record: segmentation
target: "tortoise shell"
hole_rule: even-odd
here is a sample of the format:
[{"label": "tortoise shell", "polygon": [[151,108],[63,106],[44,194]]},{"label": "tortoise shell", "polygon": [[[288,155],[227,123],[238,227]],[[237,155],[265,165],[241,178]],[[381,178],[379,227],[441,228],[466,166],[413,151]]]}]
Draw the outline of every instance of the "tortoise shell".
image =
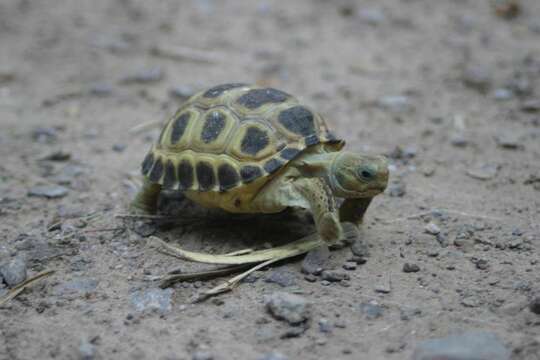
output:
[{"label": "tortoise shell", "polygon": [[302,104],[294,97],[280,90],[237,83],[217,85],[195,95],[182,105],[171,119],[164,125],[157,144],[153,145],[142,164],[142,172],[151,182],[161,184],[165,188],[183,191],[222,192],[250,183],[259,178],[275,174],[307,148],[323,143],[334,144],[338,150],[344,145],[343,141],[335,138],[328,129],[322,117]]}]

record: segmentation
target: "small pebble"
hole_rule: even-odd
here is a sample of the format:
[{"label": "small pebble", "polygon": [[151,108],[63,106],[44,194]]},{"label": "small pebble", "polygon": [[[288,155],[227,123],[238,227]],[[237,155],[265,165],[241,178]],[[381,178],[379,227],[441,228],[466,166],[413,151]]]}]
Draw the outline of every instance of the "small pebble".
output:
[{"label": "small pebble", "polygon": [[323,333],[328,333],[332,332],[332,329],[333,327],[329,320],[325,318],[321,318],[318,323],[319,327],[319,331]]},{"label": "small pebble", "polygon": [[535,297],[534,297],[530,303],[529,302],[529,307],[530,311],[536,314],[540,315],[540,295],[539,295]]},{"label": "small pebble", "polygon": [[96,358],[96,346],[86,340],[85,340],[83,341],[82,341],[79,347],[79,359],[84,360],[92,360]]},{"label": "small pebble", "polygon": [[426,340],[419,342],[410,360],[435,360],[439,359],[466,360],[510,360],[511,353],[496,336],[495,334],[487,332],[472,331],[454,335],[450,335],[446,337]]},{"label": "small pebble", "polygon": [[186,85],[180,85],[178,86],[172,87],[169,91],[169,95],[172,97],[177,98],[181,100],[186,100],[190,97],[194,95],[196,91],[193,87]]},{"label": "small pebble", "polygon": [[284,355],[282,353],[273,351],[273,352],[268,353],[256,359],[259,360],[288,360],[288,358]]},{"label": "small pebble", "polygon": [[382,307],[377,304],[371,303],[372,302],[368,302],[360,304],[360,311],[365,315],[367,319],[372,320],[376,319],[382,316],[383,315],[383,311]]},{"label": "small pebble", "polygon": [[338,282],[344,280],[349,280],[350,276],[346,273],[334,270],[326,270],[322,272],[322,279],[331,282]]},{"label": "small pebble", "polygon": [[164,75],[162,69],[156,66],[157,67],[153,67],[145,69],[141,69],[137,71],[132,74],[128,75],[120,81],[125,84],[140,83],[148,83],[157,82],[163,79]]},{"label": "small pebble", "polygon": [[209,353],[211,352],[203,351],[196,351],[192,356],[192,360],[213,360],[214,358],[213,354]]},{"label": "small pebble", "polygon": [[406,193],[406,184],[402,181],[392,181],[388,186],[387,192],[389,196],[394,197],[403,197]]},{"label": "small pebble", "polygon": [[483,164],[481,165],[475,166],[470,168],[466,170],[466,174],[472,178],[480,180],[488,180],[492,179],[497,176],[498,170],[498,166],[490,164]]},{"label": "small pebble", "polygon": [[405,263],[403,267],[403,272],[408,273],[415,273],[419,271],[420,271],[420,267],[416,264],[412,263]]},{"label": "small pebble", "polygon": [[379,98],[376,103],[378,107],[396,113],[401,113],[409,111],[413,108],[409,98],[407,96],[399,95],[391,95],[389,96],[384,96]]},{"label": "small pebble", "polygon": [[378,25],[386,20],[385,14],[379,9],[377,8],[365,8],[367,9],[362,9],[358,11],[358,17],[361,21],[373,26],[374,26]]},{"label": "small pebble", "polygon": [[509,100],[513,98],[513,92],[510,90],[506,88],[497,88],[499,89],[495,89],[493,93],[493,98],[498,101],[504,101]]},{"label": "small pebble", "polygon": [[3,277],[4,281],[8,286],[13,287],[21,283],[26,280],[27,276],[27,266],[26,261],[23,256],[18,256],[0,265],[0,276]]},{"label": "small pebble", "polygon": [[432,222],[431,222],[427,224],[424,229],[426,233],[433,235],[437,235],[438,234],[442,231],[441,230],[439,227],[439,226]]},{"label": "small pebble", "polygon": [[316,249],[309,251],[302,261],[302,272],[306,274],[320,274],[326,264],[330,254],[329,250],[327,246],[321,246]]},{"label": "small pebble", "polygon": [[467,87],[472,88],[481,92],[486,92],[489,88],[491,84],[491,75],[487,68],[477,65],[470,65],[465,68],[462,74],[462,81]]},{"label": "small pebble", "polygon": [[44,160],[61,162],[69,160],[71,157],[71,153],[62,150],[58,150],[49,154],[42,158]]},{"label": "small pebble", "polygon": [[121,153],[122,152],[126,149],[127,145],[123,144],[113,144],[112,149],[113,151]]},{"label": "small pebble", "polygon": [[31,188],[28,192],[28,196],[43,197],[51,199],[54,198],[60,198],[66,196],[68,193],[68,189],[62,186],[56,185],[39,185]]},{"label": "small pebble", "polygon": [[343,264],[343,269],[351,271],[357,269],[357,263],[355,262],[349,261]]},{"label": "small pebble", "polygon": [[112,94],[113,90],[113,86],[111,84],[105,83],[96,83],[91,86],[89,90],[90,94],[94,96],[101,97],[106,97]]},{"label": "small pebble", "polygon": [[284,292],[276,292],[264,298],[265,300],[265,306],[269,313],[278,320],[284,320],[292,325],[296,325],[305,321],[311,317],[310,303],[304,298],[298,295]]},{"label": "small pebble", "polygon": [[532,113],[536,112],[540,112],[540,99],[533,99],[525,101],[521,104],[521,110]]}]

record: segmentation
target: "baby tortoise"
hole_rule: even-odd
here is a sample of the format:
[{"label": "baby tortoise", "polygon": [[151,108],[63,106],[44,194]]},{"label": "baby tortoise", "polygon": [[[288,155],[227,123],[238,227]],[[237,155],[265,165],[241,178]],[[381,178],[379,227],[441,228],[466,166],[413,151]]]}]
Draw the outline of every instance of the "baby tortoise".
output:
[{"label": "baby tortoise", "polygon": [[[162,188],[181,191],[190,199],[206,207],[219,208],[235,213],[277,213],[288,207],[299,207],[311,210],[319,236],[329,244],[342,239],[341,221],[359,224],[372,198],[386,189],[388,178],[387,160],[382,156],[371,156],[344,151],[344,141],[334,137],[321,116],[301,103],[294,97],[280,90],[237,83],[219,85],[199,93],[188,100],[164,126],[157,144],[153,145],[142,163],[142,172],[145,177],[144,184],[132,204],[135,209],[151,213],[156,212],[158,196]],[[346,199],[338,209],[336,198]]]}]

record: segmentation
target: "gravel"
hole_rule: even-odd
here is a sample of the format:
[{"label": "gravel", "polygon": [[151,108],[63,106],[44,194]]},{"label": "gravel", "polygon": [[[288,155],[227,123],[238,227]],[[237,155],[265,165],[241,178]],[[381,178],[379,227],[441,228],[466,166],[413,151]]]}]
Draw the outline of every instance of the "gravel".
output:
[{"label": "gravel", "polygon": [[257,360],[288,360],[288,358],[284,355],[282,353],[273,351],[273,352],[268,353],[261,356],[262,357],[257,358]]},{"label": "gravel", "polygon": [[452,335],[442,338],[427,340],[420,342],[416,348],[411,360],[509,360],[511,353],[498,339],[494,333],[471,331],[456,335]]},{"label": "gravel", "polygon": [[277,319],[285,321],[292,325],[297,325],[307,320],[311,317],[311,305],[306,299],[298,295],[284,292],[276,292],[268,296],[264,300],[266,308],[271,315]]}]

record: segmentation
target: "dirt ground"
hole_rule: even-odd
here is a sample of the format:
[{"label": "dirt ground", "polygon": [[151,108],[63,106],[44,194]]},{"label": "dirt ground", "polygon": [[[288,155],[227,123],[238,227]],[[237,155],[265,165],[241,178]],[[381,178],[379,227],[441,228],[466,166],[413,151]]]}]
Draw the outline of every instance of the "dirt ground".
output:
[{"label": "dirt ground", "polygon": [[[278,352],[288,359],[409,359],[422,340],[473,330],[493,332],[515,359],[540,359],[540,319],[531,305],[540,288],[540,1],[523,0],[520,14],[510,19],[498,15],[489,0],[273,1],[146,1],[140,0],[50,1],[1,0],[0,10],[0,265],[19,261],[30,276],[47,269],[57,271],[0,308],[0,359],[262,359],[279,359]],[[182,225],[116,217],[127,212],[144,154],[160,132],[158,127],[134,130],[137,125],[168,118],[184,99],[195,91],[227,81],[264,84],[287,91],[322,113],[336,133],[347,141],[348,149],[391,157],[391,182],[385,194],[376,198],[367,213],[360,240],[369,245],[367,262],[350,271],[341,268],[352,255],[349,246],[332,252],[329,267],[350,276],[350,280],[330,282],[302,275],[300,258],[257,273],[233,291],[202,303],[191,303],[197,293],[226,279],[177,284],[163,291],[150,279],[179,267],[185,272],[205,267],[163,255],[146,244],[151,233],[189,249],[219,253],[295,240],[313,229],[307,220],[289,214],[241,219],[219,214]],[[264,307],[265,296],[281,291],[298,294],[312,304],[309,319],[299,328],[276,319]],[[162,212],[181,216],[204,213],[173,194],[162,199]],[[8,291],[8,279],[0,280],[0,296]]]}]

